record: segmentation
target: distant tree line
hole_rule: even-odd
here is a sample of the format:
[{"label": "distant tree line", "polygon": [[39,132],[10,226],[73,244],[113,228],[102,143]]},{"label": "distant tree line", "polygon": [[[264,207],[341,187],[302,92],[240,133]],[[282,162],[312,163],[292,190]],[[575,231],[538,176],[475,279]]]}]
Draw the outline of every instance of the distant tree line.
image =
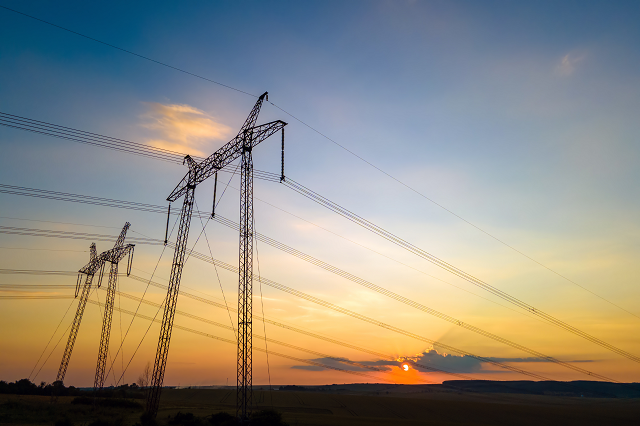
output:
[{"label": "distant tree line", "polygon": [[[51,383],[41,382],[39,386],[26,378],[9,383],[0,379],[0,394],[33,395],[40,395],[49,396],[53,395],[60,396],[86,396],[90,391],[79,389],[73,386],[66,387],[62,382],[58,381]],[[130,385],[126,384],[116,387],[112,387],[101,389],[96,396],[105,397],[128,398],[142,398],[146,397],[143,391],[136,383]]]}]

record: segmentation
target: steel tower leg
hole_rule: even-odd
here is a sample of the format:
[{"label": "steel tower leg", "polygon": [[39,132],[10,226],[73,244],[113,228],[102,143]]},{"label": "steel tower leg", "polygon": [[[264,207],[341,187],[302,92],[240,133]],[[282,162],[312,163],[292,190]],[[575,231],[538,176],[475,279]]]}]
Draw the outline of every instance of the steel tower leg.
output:
[{"label": "steel tower leg", "polygon": [[70,359],[77,336],[83,315],[90,292],[93,278],[93,275],[87,275],[80,297],[76,313],[72,324],[67,343],[58,372],[56,377],[56,381],[63,382],[66,374]]},{"label": "steel tower leg", "polygon": [[253,168],[251,146],[244,145],[243,149],[241,167],[240,225],[238,316],[237,369],[237,416],[242,424],[248,422],[251,411],[253,399],[252,386],[252,305],[253,227]]},{"label": "steel tower leg", "polygon": [[105,306],[103,317],[102,330],[97,364],[94,382],[94,391],[102,388],[104,384],[109,345],[111,327],[112,321],[114,300],[118,274],[118,263],[111,263]]},{"label": "steel tower leg", "polygon": [[187,247],[187,242],[194,201],[195,184],[189,183],[184,198],[171,271],[169,284],[155,360],[151,384],[147,400],[146,412],[146,416],[151,419],[155,418],[157,414],[168,354],[172,328],[176,307],[181,276],[184,264]]}]

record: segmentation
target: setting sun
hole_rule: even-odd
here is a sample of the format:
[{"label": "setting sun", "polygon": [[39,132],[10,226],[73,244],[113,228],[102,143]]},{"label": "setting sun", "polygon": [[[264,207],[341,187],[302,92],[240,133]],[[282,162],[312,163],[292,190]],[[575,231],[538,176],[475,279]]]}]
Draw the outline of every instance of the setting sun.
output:
[{"label": "setting sun", "polygon": [[403,364],[402,367],[404,371],[409,371],[409,365],[407,364]]}]

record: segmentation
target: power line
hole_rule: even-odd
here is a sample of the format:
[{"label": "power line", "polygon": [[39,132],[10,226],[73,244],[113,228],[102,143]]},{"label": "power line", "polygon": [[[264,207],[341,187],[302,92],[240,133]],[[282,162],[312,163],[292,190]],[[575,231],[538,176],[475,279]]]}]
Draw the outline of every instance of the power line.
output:
[{"label": "power line", "polygon": [[0,216],[0,219],[4,219],[24,221],[34,222],[49,223],[69,225],[76,226],[80,226],[97,228],[101,228],[120,229],[120,227],[111,226],[97,225],[82,224],[69,222],[51,221],[44,220],[40,220],[21,218],[2,216]]},{"label": "power line", "polygon": [[69,310],[73,304],[73,300],[69,305],[58,324],[53,333],[39,357],[30,373],[28,377],[30,379],[35,369],[39,363],[54,337],[67,314],[68,314]]},{"label": "power line", "polygon": [[[257,334],[253,334],[254,337],[276,344],[315,355],[321,357],[330,359],[364,369],[372,371],[382,372],[384,370],[378,367],[365,364],[334,356],[288,343],[261,336]],[[186,311],[176,310],[176,314],[182,316],[212,325],[216,327],[232,331],[234,331],[234,328],[187,312]],[[142,300],[135,296],[121,292],[120,295],[131,300],[140,301]],[[156,303],[147,300],[143,300],[142,303],[159,308],[163,305]],[[128,311],[121,309],[121,312],[128,313]],[[265,348],[265,353],[269,352],[267,348]]]},{"label": "power line", "polygon": [[[269,238],[258,234],[256,231],[256,240],[260,239],[270,245],[284,252],[299,258],[321,268],[378,293],[404,304],[467,330],[535,356],[560,365],[567,368],[592,376],[594,373],[582,368],[570,364],[499,336],[450,316],[403,296],[358,277],[327,263],[299,251]],[[237,225],[230,221],[220,217],[217,221],[233,229],[237,229]]]},{"label": "power line", "polygon": [[[58,125],[51,123],[31,119],[11,114],[0,112],[0,125],[8,127],[31,132],[104,148],[147,157],[163,161],[181,164],[185,156],[185,154],[134,142],[93,133]],[[193,160],[200,161],[204,159],[200,157],[192,156]]]},{"label": "power line", "polygon": [[[482,362],[489,363],[499,367],[505,369],[542,380],[551,380],[544,376],[511,366],[499,361],[476,355],[466,351],[424,337],[373,319],[369,317],[359,314],[331,303],[283,285],[263,277],[254,276],[254,278],[271,287],[298,297],[312,302],[363,321],[373,324],[386,329],[430,344],[435,347],[438,347],[447,351],[474,358]],[[208,262],[237,274],[238,268],[221,261],[214,259],[200,253],[190,250],[187,255]],[[616,381],[612,379],[592,373],[593,377],[601,378],[607,381]],[[128,365],[131,363],[132,357]]]},{"label": "power line", "polygon": [[[273,400],[271,392],[272,390],[271,380],[268,348],[267,341],[266,322],[264,320],[264,307],[263,294],[261,280],[259,280],[260,299],[263,322],[263,329],[265,345],[267,368],[269,384],[269,388],[272,408],[273,408]],[[253,216],[253,224],[254,232],[252,237],[255,243],[256,258],[258,271],[258,277],[261,276],[259,259],[259,255],[257,234],[257,230],[255,224],[255,216]]]},{"label": "power line", "polygon": [[75,297],[71,295],[36,295],[32,296],[26,295],[11,295],[7,296],[3,295],[0,295],[0,300],[40,300],[63,299],[75,299]]},{"label": "power line", "polygon": [[[258,280],[271,287],[336,311],[395,332],[442,348],[448,351],[475,358],[483,362],[487,362],[506,369],[540,379],[545,380],[549,380],[543,376],[514,367],[483,357],[450,346],[384,323],[335,305],[331,303],[283,285],[263,277],[259,277],[254,275],[253,279]],[[197,252],[191,251],[189,255],[203,261],[213,264],[237,274],[239,268]],[[606,378],[607,382],[613,380]]]},{"label": "power line", "polygon": [[[312,332],[264,317],[255,316],[254,319],[285,329],[331,343],[379,357],[391,361],[395,361],[396,357],[361,347]],[[191,294],[180,289],[179,293],[181,296],[223,309],[230,310],[237,313],[236,308],[230,308],[225,304],[221,304],[212,300]],[[451,372],[419,364],[414,362],[415,365],[426,370],[443,373],[467,380],[473,380],[474,378],[469,376]],[[132,274],[127,277],[137,281],[146,282],[146,280]],[[166,290],[167,286],[152,281],[151,284],[159,288]]]},{"label": "power line", "polygon": [[[372,378],[379,381],[379,378],[366,373],[343,369],[314,361],[299,358],[288,355],[275,352],[271,352],[271,354],[280,357],[328,369],[339,371],[350,374]],[[174,324],[173,327],[179,329],[230,344],[237,345],[237,341],[233,340],[227,339],[206,333],[190,328]],[[151,321],[151,323],[158,323],[161,321],[143,314],[138,314],[137,317]],[[264,352],[264,349],[258,347],[253,349],[257,351]],[[123,310],[123,313],[129,314],[129,311]],[[94,304],[97,302],[89,301],[89,302]]]},{"label": "power line", "polygon": [[[116,385],[120,383],[120,380],[122,380],[126,371],[140,348],[149,331],[151,327],[152,322],[143,335],[137,347],[131,357],[121,376],[117,381]],[[198,242],[204,231],[204,227],[202,231],[194,243],[192,247],[191,252],[192,252]],[[187,249],[186,256],[183,261],[183,266],[188,261],[190,256],[190,253]],[[161,305],[154,316],[154,320],[156,318],[162,307]],[[177,218],[172,229],[172,234],[175,227],[178,222]],[[168,299],[169,294],[168,292],[165,298],[165,304]],[[165,242],[162,254],[165,250],[167,246]],[[159,263],[160,259],[154,270],[154,275]],[[153,275],[149,278],[149,282],[150,284]],[[224,193],[224,191],[220,198],[221,200]],[[113,366],[113,364],[111,364],[110,371]],[[139,309],[140,305],[139,303],[138,307]],[[132,323],[135,318],[134,316]],[[167,238],[171,237],[169,235]],[[123,341],[124,344],[124,338]],[[171,247],[174,248],[176,247]],[[126,339],[126,334],[125,337]]]},{"label": "power line", "polygon": [[[390,297],[466,329],[534,355],[562,365],[566,367],[594,377],[600,376],[598,374],[561,361],[478,328],[441,313],[425,306],[374,285],[360,279],[355,281]],[[499,296],[505,300],[520,307],[527,306],[531,313],[549,322],[601,346],[637,362],[636,357],[629,353],[598,339],[543,312],[538,310],[499,290],[473,277],[477,281],[492,289],[491,293]],[[17,228],[18,231],[3,229],[13,227],[0,227],[0,232],[16,233],[20,235],[43,236],[62,236],[66,238],[75,238],[80,239],[89,237],[96,240],[102,239],[111,241],[112,237],[96,234],[76,233],[68,231],[52,231],[53,235],[49,234],[47,230],[32,230],[28,228]],[[349,213],[356,218],[353,221],[397,244],[405,248],[410,247],[414,253],[426,253],[412,246],[380,228],[340,207],[340,211]],[[427,260],[437,259],[440,263],[433,262],[439,266],[446,265],[449,271],[477,285],[475,281],[470,281],[468,277],[472,277],[456,268],[443,262],[427,253]],[[159,240],[146,238],[136,242],[140,244],[161,244]],[[324,265],[325,269],[333,271],[331,265],[316,262],[317,266]],[[328,206],[335,206],[329,201],[325,199]],[[300,252],[301,258],[306,258],[304,254]],[[519,304],[513,303],[515,299]]]},{"label": "power line", "polygon": [[[278,242],[261,236],[263,240],[285,252],[293,255],[340,276],[395,300],[448,322],[467,330],[538,357],[589,376],[601,378],[608,380],[606,377],[547,355],[489,332],[462,321],[383,288],[337,268]],[[225,220],[220,223],[225,223],[234,229],[238,226],[229,220]],[[196,253],[192,250],[189,255],[195,255],[201,259],[206,256]],[[152,244],[158,244],[160,241],[150,239]],[[100,234],[92,234],[93,238],[100,237]],[[64,235],[64,231],[59,231],[59,235]],[[258,275],[258,281],[262,283],[260,275]],[[206,231],[204,225],[201,235]]]},{"label": "power line", "polygon": [[[166,214],[166,208],[162,206],[90,196],[16,186],[10,185],[0,184],[0,193],[33,197],[69,202],[74,202],[107,207],[129,209],[146,212],[162,214]],[[481,296],[468,290],[429,274],[421,270],[402,262],[392,258],[382,253],[347,238],[328,229],[306,220],[277,206],[255,197],[258,200],[285,213],[304,221],[336,236],[411,269],[465,292],[494,304],[521,314],[526,315],[523,311],[512,309],[493,300]],[[193,212],[201,217],[209,217],[211,214],[204,212]],[[222,197],[228,188],[237,189],[228,184],[221,197]],[[112,242],[113,236],[106,236],[107,240]],[[216,215],[216,219],[221,219],[221,215]],[[262,172],[268,178],[268,172]],[[175,211],[171,214],[178,215],[179,213]],[[259,171],[254,171],[256,176]]]},{"label": "power line", "polygon": [[[277,327],[301,334],[330,343],[354,350],[369,354],[388,361],[396,361],[397,357],[369,349],[322,335],[313,332],[262,316],[257,316],[252,318]],[[180,296],[184,297],[219,308],[229,311],[238,313],[235,308],[230,308],[226,303],[222,304],[209,299],[186,292],[183,290],[179,290]],[[51,272],[57,272],[57,275],[61,275],[76,276],[76,272],[68,271],[15,270],[0,269],[0,274],[8,274],[17,273],[25,275],[52,275]],[[452,372],[420,364],[414,361],[409,361],[413,365],[420,369],[450,375],[460,379],[469,380],[476,380],[471,376]],[[164,290],[168,286],[131,274],[124,277]]]},{"label": "power line", "polygon": [[[531,313],[556,326],[628,359],[640,363],[640,357],[632,354],[608,343],[564,322],[485,282],[440,259],[433,255],[346,209],[290,179],[286,179],[285,185],[302,195],[333,212],[338,214],[400,247],[467,281],[488,292],[526,311]],[[633,316],[639,317],[625,310]]]},{"label": "power line", "polygon": [[[231,312],[227,303],[226,298],[217,267],[216,268],[214,264],[214,268],[219,286],[223,299],[232,329],[233,329],[235,338],[237,339],[237,332],[235,327],[234,329],[234,324],[231,316]],[[211,246],[209,242],[208,237],[205,230],[206,226],[209,222],[209,219],[207,219],[207,223],[203,223],[201,215],[197,215],[199,218],[202,225],[203,231],[209,252],[212,258],[213,256]],[[197,210],[197,203],[196,208]]]},{"label": "power line", "polygon": [[[177,152],[152,147],[142,144],[92,133],[18,116],[0,112],[0,125],[26,130],[98,146],[176,163],[181,163],[185,155]],[[288,179],[282,182],[288,187],[356,223],[370,230],[371,223],[363,219],[294,181]],[[628,314],[640,319],[640,317],[619,305],[567,278],[520,252],[518,252],[541,265],[584,290]],[[255,176],[260,179],[275,182],[280,182],[277,174],[257,170]],[[392,234],[384,230],[386,240]],[[192,157],[199,161],[203,160],[198,157]],[[381,228],[375,226],[379,232]],[[391,241],[397,244],[398,241]],[[394,240],[398,238],[393,236]]]},{"label": "power line", "polygon": [[[498,242],[561,278],[573,284],[606,302],[638,318],[638,316],[625,309],[581,285],[575,281],[558,272],[497,237],[466,219],[387,172],[353,151],[344,146],[283,108],[272,102],[267,101],[272,105],[298,122],[345,151],[416,194],[432,203],[486,235]],[[4,6],[0,6],[5,9],[32,19],[96,42],[135,56],[189,75],[253,97],[258,97],[258,96],[236,88],[182,69],[148,57],[122,48],[94,38],[50,22]]]},{"label": "power line", "polygon": [[16,10],[5,6],[0,5],[0,7],[13,12],[38,21],[57,28],[96,42],[121,51],[157,64],[192,76],[227,88],[253,97],[257,98],[258,96],[213,80],[198,75],[179,68],[145,56],[136,53],[97,39],[69,29],[53,23]]},{"label": "power line", "polygon": [[70,252],[85,253],[89,251],[85,250],[69,250],[47,249],[30,248],[18,247],[12,247],[0,246],[0,249],[15,250],[19,250],[40,251],[44,251],[65,252]]},{"label": "power line", "polygon": [[[92,239],[96,241],[112,241],[113,237],[109,235],[90,233],[85,233],[61,230],[51,230],[31,228],[14,227],[0,226],[0,233],[12,235],[31,236],[53,238],[57,238],[78,239],[83,240]],[[136,244],[161,245],[162,241],[150,238],[139,237],[129,239]]]},{"label": "power line", "polygon": [[[124,337],[122,337],[120,345],[116,353],[115,358],[117,359],[118,354],[121,352],[126,338],[127,337],[135,319],[140,307],[142,302],[141,301],[138,305],[125,334]],[[157,262],[149,279],[141,300],[143,300],[148,290],[151,281],[156,272],[162,258],[166,249],[166,244],[162,250]],[[114,361],[109,368],[106,374],[108,376],[109,372],[113,369],[115,361]],[[124,367],[122,375],[118,381],[116,382],[116,386],[123,377],[126,371]],[[177,219],[172,228],[170,236],[172,234],[176,224]],[[137,351],[136,349],[131,359],[133,359],[133,357]],[[149,330],[150,326],[145,333],[145,336]],[[138,348],[139,350],[142,340]],[[131,361],[127,366],[128,367]]]}]

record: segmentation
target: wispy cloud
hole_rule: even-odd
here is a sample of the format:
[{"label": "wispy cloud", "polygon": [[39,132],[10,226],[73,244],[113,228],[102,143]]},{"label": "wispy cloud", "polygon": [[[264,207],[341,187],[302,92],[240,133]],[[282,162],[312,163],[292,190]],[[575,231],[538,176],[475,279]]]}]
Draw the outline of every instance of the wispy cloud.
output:
[{"label": "wispy cloud", "polygon": [[575,73],[577,65],[581,62],[586,58],[586,54],[584,52],[580,53],[573,52],[565,55],[557,66],[555,71],[560,75],[565,76],[569,76]]},{"label": "wispy cloud", "polygon": [[[370,371],[370,369],[361,366],[369,366],[376,367],[377,370],[390,370],[383,365],[377,362],[359,361],[355,362],[351,361],[347,358],[333,358],[326,357],[322,358],[312,359],[311,361],[323,364],[331,367],[338,368],[349,371]],[[314,365],[295,365],[290,368],[311,371],[324,371],[326,368]],[[392,365],[398,365],[397,362]]]},{"label": "wispy cloud", "polygon": [[142,121],[141,126],[153,132],[153,137],[148,139],[147,143],[152,146],[200,156],[207,156],[210,149],[206,149],[209,141],[227,138],[231,132],[230,127],[217,122],[215,118],[201,110],[186,104],[164,104],[151,102],[145,104],[149,110],[141,116]]}]

